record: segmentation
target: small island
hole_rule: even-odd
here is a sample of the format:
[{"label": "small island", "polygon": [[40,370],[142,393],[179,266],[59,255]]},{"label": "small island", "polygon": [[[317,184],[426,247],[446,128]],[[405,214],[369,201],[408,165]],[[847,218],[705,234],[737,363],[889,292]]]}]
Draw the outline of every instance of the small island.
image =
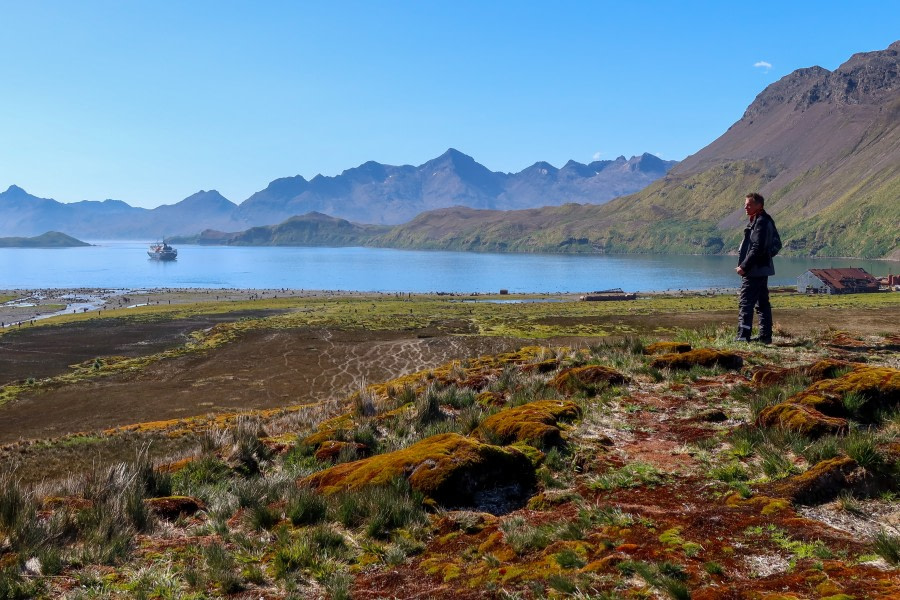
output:
[{"label": "small island", "polygon": [[53,248],[76,247],[90,246],[90,244],[77,239],[60,232],[50,231],[41,235],[33,237],[0,237],[0,247],[5,248]]}]

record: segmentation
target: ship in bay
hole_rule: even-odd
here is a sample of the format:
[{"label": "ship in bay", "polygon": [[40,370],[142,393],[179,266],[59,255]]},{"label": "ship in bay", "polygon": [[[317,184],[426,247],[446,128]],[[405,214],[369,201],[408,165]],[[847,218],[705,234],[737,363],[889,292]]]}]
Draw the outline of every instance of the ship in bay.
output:
[{"label": "ship in bay", "polygon": [[149,250],[147,252],[150,259],[164,261],[173,261],[177,259],[177,250],[164,242],[151,243]]}]

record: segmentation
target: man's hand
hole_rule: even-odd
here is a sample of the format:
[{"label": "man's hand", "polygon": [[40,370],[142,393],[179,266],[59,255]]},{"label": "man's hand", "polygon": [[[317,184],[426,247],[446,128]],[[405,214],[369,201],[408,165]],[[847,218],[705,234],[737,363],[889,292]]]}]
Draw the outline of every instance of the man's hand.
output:
[{"label": "man's hand", "polygon": [[740,276],[744,276],[745,274],[744,269],[743,271],[742,267],[738,266],[735,270],[738,275]]}]

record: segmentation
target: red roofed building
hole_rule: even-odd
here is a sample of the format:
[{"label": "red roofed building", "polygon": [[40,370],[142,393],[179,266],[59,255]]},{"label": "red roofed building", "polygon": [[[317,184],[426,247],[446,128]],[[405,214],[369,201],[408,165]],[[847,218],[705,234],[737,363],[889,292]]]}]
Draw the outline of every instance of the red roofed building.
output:
[{"label": "red roofed building", "polygon": [[797,288],[800,293],[819,293],[836,294],[874,292],[879,291],[879,284],[878,280],[861,268],[833,268],[829,269],[810,269],[798,278]]}]

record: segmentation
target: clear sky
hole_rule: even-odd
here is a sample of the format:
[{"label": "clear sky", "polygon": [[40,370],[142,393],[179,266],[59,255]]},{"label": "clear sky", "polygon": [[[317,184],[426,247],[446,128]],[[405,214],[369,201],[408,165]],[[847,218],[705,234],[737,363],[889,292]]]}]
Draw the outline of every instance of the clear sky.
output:
[{"label": "clear sky", "polygon": [[418,165],[454,147],[495,171],[518,171],[542,159],[560,167],[570,158],[582,162],[650,152],[666,159],[683,159],[721,135],[764,87],[796,69],[816,65],[834,70],[854,53],[882,49],[900,38],[900,1],[809,2],[471,1],[397,1],[65,0],[0,0],[0,192],[13,183],[33,194],[65,202],[114,198],[145,208],[174,203],[201,189],[216,189],[238,204],[278,177],[333,175],[367,161]]}]

